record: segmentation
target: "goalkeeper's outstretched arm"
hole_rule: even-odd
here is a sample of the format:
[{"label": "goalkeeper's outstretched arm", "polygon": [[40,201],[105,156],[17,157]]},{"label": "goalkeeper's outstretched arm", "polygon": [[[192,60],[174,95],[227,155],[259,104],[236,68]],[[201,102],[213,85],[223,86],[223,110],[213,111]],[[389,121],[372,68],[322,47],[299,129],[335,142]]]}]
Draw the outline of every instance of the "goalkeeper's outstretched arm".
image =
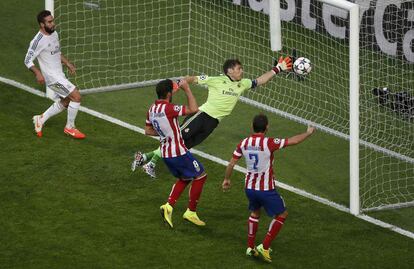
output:
[{"label": "goalkeeper's outstretched arm", "polygon": [[291,58],[287,56],[287,57],[284,58],[281,56],[278,61],[277,65],[272,68],[273,69],[265,73],[256,79],[257,83],[257,86],[263,85],[273,78],[274,76],[283,71],[287,71],[291,70],[292,66],[292,62]]}]

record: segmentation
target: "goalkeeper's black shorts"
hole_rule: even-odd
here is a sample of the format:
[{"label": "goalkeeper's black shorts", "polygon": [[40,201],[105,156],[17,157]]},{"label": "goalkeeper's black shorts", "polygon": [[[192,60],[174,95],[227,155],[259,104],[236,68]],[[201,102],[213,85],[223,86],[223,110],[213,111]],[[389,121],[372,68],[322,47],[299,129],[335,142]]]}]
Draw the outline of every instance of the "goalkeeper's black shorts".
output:
[{"label": "goalkeeper's black shorts", "polygon": [[197,113],[189,115],[185,118],[181,127],[181,131],[184,142],[187,148],[189,149],[199,144],[207,138],[213,131],[218,125],[219,121],[216,119],[201,111],[198,111]]}]

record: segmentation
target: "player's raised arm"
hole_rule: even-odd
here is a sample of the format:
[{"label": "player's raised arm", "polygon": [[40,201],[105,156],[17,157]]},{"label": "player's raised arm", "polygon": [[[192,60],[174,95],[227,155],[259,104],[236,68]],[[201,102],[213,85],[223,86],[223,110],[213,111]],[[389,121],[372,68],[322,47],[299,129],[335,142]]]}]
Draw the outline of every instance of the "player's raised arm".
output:
[{"label": "player's raised arm", "polygon": [[265,73],[256,79],[257,83],[257,86],[263,85],[273,78],[274,76],[283,71],[287,71],[291,69],[292,67],[292,61],[290,57],[286,57],[284,58],[281,56],[278,61],[277,65],[272,68],[273,69]]},{"label": "player's raised arm", "polygon": [[189,84],[197,84],[198,82],[198,77],[196,76],[187,76],[183,79]]},{"label": "player's raised arm", "polygon": [[316,128],[312,126],[308,126],[307,131],[301,134],[296,135],[292,137],[288,138],[288,146],[296,145],[302,142],[310,136],[315,132]]},{"label": "player's raised arm", "polygon": [[185,116],[186,115],[196,113],[198,110],[198,106],[195,98],[190,88],[186,79],[182,80],[179,83],[180,88],[182,88],[185,93],[187,97],[187,100],[188,106],[186,106]]}]

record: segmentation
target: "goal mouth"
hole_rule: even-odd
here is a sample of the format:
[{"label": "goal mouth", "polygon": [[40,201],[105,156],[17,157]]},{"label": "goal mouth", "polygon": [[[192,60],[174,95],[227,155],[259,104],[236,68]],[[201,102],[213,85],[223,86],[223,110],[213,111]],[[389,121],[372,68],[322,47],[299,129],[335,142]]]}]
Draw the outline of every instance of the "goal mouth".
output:
[{"label": "goal mouth", "polygon": [[[409,1],[401,1],[399,5],[382,6],[381,2],[374,5],[360,4],[361,23],[357,56],[350,53],[351,25],[357,19],[351,18],[348,6],[353,3],[342,1],[317,1],[293,8],[283,0],[281,4],[281,51],[276,53],[270,49],[269,12],[263,1],[210,1],[204,0],[180,1],[167,1],[161,5],[155,1],[71,1],[55,0],[54,11],[64,54],[75,63],[78,69],[76,77],[70,79],[86,94],[151,86],[163,78],[178,78],[182,76],[202,74],[215,75],[220,74],[222,63],[228,58],[238,58],[243,62],[245,77],[254,79],[273,67],[272,58],[277,58],[279,54],[290,55],[295,48],[296,54],[308,58],[316,68],[302,80],[291,75],[280,75],[265,86],[246,92],[240,101],[304,124],[313,123],[321,130],[347,140],[353,137],[355,150],[350,154],[348,148],[343,153],[357,156],[349,164],[357,171],[359,193],[353,198],[362,211],[401,204],[411,205],[414,200],[414,157],[413,116],[408,103],[390,108],[372,94],[372,88],[387,87],[394,93],[406,92],[413,97],[414,67],[406,51],[404,38],[411,28]],[[379,31],[373,23],[381,12],[385,29]],[[358,100],[350,98],[352,85],[356,84]],[[344,6],[334,6],[332,2],[342,2]],[[353,134],[352,129],[357,128],[357,139]],[[347,170],[339,173],[351,176]],[[360,74],[351,74],[357,68]],[[356,102],[356,111],[350,108]],[[390,48],[384,50],[384,44]]]}]

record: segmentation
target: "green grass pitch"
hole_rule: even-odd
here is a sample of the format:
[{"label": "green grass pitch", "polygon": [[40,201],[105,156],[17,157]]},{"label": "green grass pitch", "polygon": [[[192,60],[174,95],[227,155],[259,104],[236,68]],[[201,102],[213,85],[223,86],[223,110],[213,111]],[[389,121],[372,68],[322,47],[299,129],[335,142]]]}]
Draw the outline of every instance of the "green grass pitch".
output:
[{"label": "green grass pitch", "polygon": [[[188,201],[185,191],[174,212],[174,230],[169,229],[162,223],[158,208],[166,199],[174,180],[163,165],[159,166],[157,181],[150,180],[140,171],[131,174],[129,166],[133,152],[137,149],[152,150],[158,141],[80,112],[76,123],[89,137],[83,141],[72,140],[63,134],[66,113],[51,119],[46,125],[43,138],[39,139],[34,135],[31,117],[47,108],[50,101],[0,83],[1,158],[0,166],[0,268],[414,268],[413,240],[300,196],[281,190],[290,214],[282,231],[274,242],[273,264],[269,265],[244,256],[246,242],[247,202],[243,192],[242,173],[233,174],[233,189],[228,193],[221,192],[220,186],[224,173],[224,167],[200,157],[209,175],[199,206],[199,216],[208,223],[201,229],[183,221],[181,217]],[[346,141],[318,132],[306,142],[276,154],[276,173],[282,181],[342,204],[348,204],[347,145]],[[29,42],[36,31],[35,15],[43,6],[43,1],[7,1],[0,1],[0,21],[3,27],[0,40],[0,75],[36,87],[33,76],[23,65],[23,59]],[[143,127],[146,108],[155,97],[152,88],[141,89],[84,96],[83,105],[135,125]],[[197,148],[226,160],[230,158],[234,147],[241,138],[248,135],[251,116],[260,111],[240,103],[233,114],[222,122],[213,135]],[[412,208],[373,213],[372,216],[414,232],[414,212]],[[305,126],[271,115],[271,135],[289,136],[305,130]],[[263,215],[260,222],[258,240],[263,237],[271,220]],[[199,104],[205,99],[205,90],[194,88]],[[178,94],[176,101],[181,103],[183,96]]]}]

